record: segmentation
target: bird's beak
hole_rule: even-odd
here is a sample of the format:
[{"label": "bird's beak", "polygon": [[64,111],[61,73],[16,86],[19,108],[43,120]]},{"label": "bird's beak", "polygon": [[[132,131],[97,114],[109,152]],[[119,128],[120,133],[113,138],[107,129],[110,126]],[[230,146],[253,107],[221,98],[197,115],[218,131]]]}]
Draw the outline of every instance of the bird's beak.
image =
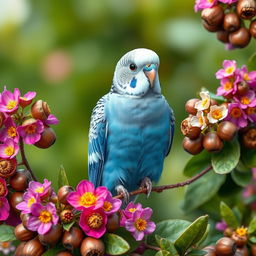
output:
[{"label": "bird's beak", "polygon": [[151,88],[153,88],[155,79],[156,77],[156,69],[153,67],[150,69],[146,67],[145,69],[144,67],[144,72],[148,79],[150,83]]}]

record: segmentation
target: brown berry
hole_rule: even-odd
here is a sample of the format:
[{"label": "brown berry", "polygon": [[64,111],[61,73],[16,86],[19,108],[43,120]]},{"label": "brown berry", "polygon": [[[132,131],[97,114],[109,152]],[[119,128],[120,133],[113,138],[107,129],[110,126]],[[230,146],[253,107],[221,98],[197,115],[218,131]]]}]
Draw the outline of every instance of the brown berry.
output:
[{"label": "brown berry", "polygon": [[237,248],[236,252],[234,256],[249,256],[249,251],[247,247],[245,246],[241,248]]},{"label": "brown berry", "polygon": [[141,254],[135,253],[132,253],[128,255],[132,256],[141,256]]},{"label": "brown berry", "polygon": [[256,4],[255,0],[239,0],[237,3],[237,8],[236,6],[237,14],[238,14],[240,18],[245,19],[252,19],[256,14]]},{"label": "brown berry", "polygon": [[241,28],[234,32],[230,33],[229,38],[230,43],[235,47],[242,48],[246,47],[249,43],[251,38],[251,36],[247,28],[243,27],[241,27]]},{"label": "brown berry", "polygon": [[234,137],[237,131],[237,126],[233,123],[229,121],[222,121],[218,126],[217,130],[217,134],[219,137],[220,138],[225,141],[231,141]]},{"label": "brown berry", "polygon": [[34,239],[27,242],[26,243],[23,249],[23,255],[26,256],[42,256],[42,255],[45,251],[45,249],[43,245],[39,242],[38,238],[34,238]]},{"label": "brown berry", "polygon": [[10,203],[13,209],[16,213],[20,213],[20,212],[17,208],[16,210],[16,205],[22,202],[23,200],[23,193],[21,192],[15,192],[11,194],[9,200]]},{"label": "brown berry", "polygon": [[54,144],[56,140],[56,135],[54,131],[51,127],[45,127],[45,128],[42,134],[41,133],[41,137],[39,141],[34,144],[36,147],[45,149],[48,148]]},{"label": "brown berry", "polygon": [[216,32],[220,30],[221,28],[222,27],[216,26],[211,26],[208,24],[203,20],[202,19],[202,24],[205,29],[210,32]]},{"label": "brown berry", "polygon": [[251,252],[253,256],[256,256],[256,245],[252,245],[251,248]]},{"label": "brown berry", "polygon": [[190,138],[190,139],[194,139],[198,138],[201,132],[201,129],[199,127],[195,127],[191,126],[190,119],[190,117],[189,117],[185,119],[184,119],[181,124],[181,131],[183,135]]},{"label": "brown berry", "polygon": [[60,203],[64,204],[68,204],[67,199],[68,194],[73,191],[73,188],[71,186],[65,185],[66,186],[62,186],[58,191],[58,199],[60,202]]},{"label": "brown berry", "polygon": [[239,29],[240,27],[240,20],[237,14],[235,13],[229,13],[225,14],[223,23],[223,27],[226,31],[231,32],[233,32]]},{"label": "brown berry", "polygon": [[17,162],[16,158],[12,158],[14,159],[0,159],[0,177],[5,178],[11,177],[15,173],[17,166]]},{"label": "brown berry", "polygon": [[3,125],[5,120],[5,117],[3,113],[1,111],[0,114],[0,129]]},{"label": "brown berry", "polygon": [[15,251],[15,252],[14,256],[24,256],[23,251],[24,247],[26,243],[27,242],[21,242],[17,247]]},{"label": "brown berry", "polygon": [[203,146],[207,151],[212,152],[216,152],[220,151],[223,147],[223,143],[221,139],[219,137],[216,132],[208,132],[205,136],[203,140]]},{"label": "brown berry", "polygon": [[247,236],[241,236],[239,235],[235,232],[234,231],[231,237],[236,243],[237,247],[241,248],[245,246],[247,242],[248,241]]},{"label": "brown berry", "polygon": [[221,26],[223,21],[224,16],[224,12],[221,6],[220,5],[217,5],[210,8],[203,9],[202,13],[201,11],[201,18],[210,26]]},{"label": "brown berry", "polygon": [[242,141],[243,145],[247,148],[254,149],[256,149],[256,128],[254,127],[247,129],[242,135]]},{"label": "brown berry", "polygon": [[120,226],[120,217],[118,213],[115,213],[111,215],[108,219],[108,221],[106,227],[108,231],[108,232],[112,233],[116,231]]},{"label": "brown berry", "polygon": [[203,251],[208,252],[204,255],[207,256],[216,256],[215,250],[215,246],[211,245],[212,246],[208,246],[202,249]]},{"label": "brown berry", "polygon": [[74,214],[72,210],[70,209],[67,209],[63,210],[60,214],[60,220],[64,223],[66,224],[72,222],[74,218]]},{"label": "brown berry", "polygon": [[21,213],[20,216],[20,218],[24,227],[27,228],[28,218],[29,220],[30,214],[27,214]]},{"label": "brown berry", "polygon": [[195,98],[194,98],[189,100],[188,100],[185,105],[185,109],[187,113],[194,115],[198,114],[197,113],[197,109],[195,108],[195,104],[200,100]]},{"label": "brown berry", "polygon": [[256,20],[253,20],[250,25],[249,30],[249,31],[252,37],[253,36],[255,39],[256,37]]},{"label": "brown berry", "polygon": [[45,246],[53,247],[54,246],[60,241],[62,234],[63,231],[62,226],[57,224],[57,225],[52,226],[52,229],[51,227],[50,231],[43,235],[40,235],[38,236],[40,243],[44,245]]},{"label": "brown berry", "polygon": [[26,241],[30,240],[35,237],[37,233],[26,229],[23,225],[22,223],[18,225],[15,228],[14,233],[17,239],[18,240],[22,241]]},{"label": "brown berry", "polygon": [[94,238],[90,237],[88,237],[83,240],[80,251],[82,256],[104,256],[105,252],[105,248],[104,244],[101,240]]},{"label": "brown berry", "polygon": [[193,140],[189,139],[191,138],[185,137],[183,140],[183,148],[189,153],[193,155],[199,154],[203,149],[202,140],[203,142],[203,135],[201,134],[197,139]]},{"label": "brown berry", "polygon": [[224,30],[219,30],[221,31],[217,31],[216,35],[218,40],[224,43],[229,43],[229,32]]},{"label": "brown berry", "polygon": [[249,87],[247,83],[244,81],[243,81],[239,83],[237,89],[237,94],[241,96],[245,94],[249,91]]},{"label": "brown berry", "polygon": [[74,226],[73,225],[69,231],[65,231],[62,239],[62,243],[65,248],[69,250],[72,250],[76,248],[80,247],[80,246],[82,242],[84,237],[84,233],[83,232],[79,227]]},{"label": "brown berry", "polygon": [[235,241],[230,238],[226,237],[222,237],[224,238],[219,239],[216,244],[215,248],[216,254],[218,256],[233,256],[235,253],[237,247]]},{"label": "brown berry", "polygon": [[28,182],[30,181],[30,173],[26,170],[17,170],[15,174],[15,175],[10,178],[10,184],[13,189],[17,191],[22,191],[26,190],[28,186]]},{"label": "brown berry", "polygon": [[48,117],[50,115],[51,111],[48,104],[45,102],[41,100],[37,100],[31,107],[31,114],[35,119],[39,119],[43,121],[45,121]]},{"label": "brown berry", "polygon": [[67,251],[61,251],[63,252],[59,252],[56,256],[73,256],[73,254],[71,252]]}]

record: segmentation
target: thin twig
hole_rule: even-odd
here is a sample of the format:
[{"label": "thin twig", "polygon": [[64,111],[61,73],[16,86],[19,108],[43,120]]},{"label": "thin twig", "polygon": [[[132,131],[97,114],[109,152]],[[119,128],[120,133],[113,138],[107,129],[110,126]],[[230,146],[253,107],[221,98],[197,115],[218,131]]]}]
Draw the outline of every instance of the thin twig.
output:
[{"label": "thin twig", "polygon": [[36,181],[37,181],[37,180],[27,160],[25,153],[24,147],[24,143],[22,138],[21,137],[19,143],[21,156],[23,165],[25,166],[30,173],[32,177],[33,180]]},{"label": "thin twig", "polygon": [[[174,184],[165,185],[161,186],[156,186],[152,188],[152,192],[157,192],[159,193],[165,190],[177,188],[182,187],[188,185],[192,183],[207,173],[212,169],[212,166],[210,165],[202,171],[193,177],[183,182],[178,183]],[[129,193],[130,196],[134,196],[140,194],[147,194],[147,188],[140,188],[140,189],[133,191]],[[122,199],[125,196],[121,195],[119,195],[114,198]]]},{"label": "thin twig", "polygon": [[156,251],[160,251],[161,249],[161,248],[154,246],[144,243],[145,248],[148,249]]}]

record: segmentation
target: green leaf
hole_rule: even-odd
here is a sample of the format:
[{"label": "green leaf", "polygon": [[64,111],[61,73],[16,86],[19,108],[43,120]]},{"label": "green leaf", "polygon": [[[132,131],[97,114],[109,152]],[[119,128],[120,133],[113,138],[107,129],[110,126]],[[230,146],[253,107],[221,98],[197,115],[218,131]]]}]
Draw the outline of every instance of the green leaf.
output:
[{"label": "green leaf", "polygon": [[250,242],[252,242],[254,245],[256,242],[256,237],[254,236],[253,236],[249,238]]},{"label": "green leaf", "polygon": [[61,165],[58,177],[58,186],[59,188],[66,185],[69,185],[68,179],[65,171],[64,167]]},{"label": "green leaf", "polygon": [[239,225],[239,223],[234,213],[230,207],[228,205],[223,202],[221,202],[220,205],[220,213],[222,217],[222,219],[226,222],[228,226],[234,228],[234,229],[238,227]]},{"label": "green leaf", "polygon": [[240,186],[245,187],[251,182],[252,178],[252,174],[251,170],[247,171],[248,172],[243,172],[239,171],[236,169],[231,172],[231,176],[233,180],[236,184]]},{"label": "green leaf", "polygon": [[246,167],[251,168],[256,167],[256,149],[254,149],[242,148],[242,152],[241,157],[242,161]]},{"label": "green leaf", "polygon": [[106,253],[106,254],[113,255],[121,255],[129,251],[130,247],[126,240],[125,240],[121,237],[115,234],[108,233],[104,235],[103,240],[105,245]]},{"label": "green leaf", "polygon": [[4,224],[0,225],[0,242],[5,242],[17,240],[14,234],[14,227],[7,225]]},{"label": "green leaf", "polygon": [[251,234],[255,233],[256,229],[256,217],[254,217],[251,221],[248,228],[248,233]]},{"label": "green leaf", "polygon": [[212,165],[215,172],[219,174],[225,174],[231,172],[237,165],[239,161],[240,157],[240,147],[239,143],[237,139],[234,140],[229,142],[225,142],[223,149],[220,152],[212,154]]},{"label": "green leaf", "polygon": [[69,231],[71,227],[75,224],[75,221],[72,222],[67,224],[63,224],[63,226],[64,230]]},{"label": "green leaf", "polygon": [[211,159],[211,154],[205,150],[199,154],[192,157],[187,163],[183,171],[184,175],[190,177],[198,173],[204,169],[209,166]]},{"label": "green leaf", "polygon": [[175,242],[174,245],[179,253],[179,255],[184,255],[187,250],[201,240],[205,233],[207,228],[208,222],[208,215],[204,216],[202,216],[197,219],[192,223],[190,225],[179,237]]},{"label": "green leaf", "polygon": [[157,243],[163,251],[164,250],[165,250],[171,253],[172,256],[179,256],[179,255],[173,243],[172,243],[168,240],[157,235],[156,234],[155,238],[157,242]]},{"label": "green leaf", "polygon": [[202,250],[193,250],[187,254],[185,255],[188,256],[202,256],[207,254],[207,252]]},{"label": "green leaf", "polygon": [[186,212],[190,212],[190,211],[194,210],[212,198],[217,192],[221,186],[225,181],[225,175],[221,175],[217,174],[213,171],[210,171],[191,184],[187,187],[187,189],[185,193],[185,197],[182,205],[182,209]]},{"label": "green leaf", "polygon": [[227,102],[226,101],[226,99],[222,96],[217,95],[211,92],[209,92],[210,98],[215,100],[219,103]]},{"label": "green leaf", "polygon": [[172,254],[170,252],[163,250],[159,251],[154,255],[157,256],[172,256]]},{"label": "green leaf", "polygon": [[49,249],[42,255],[45,256],[54,256],[58,253],[62,251],[63,251],[67,250],[61,245],[63,244],[59,244],[55,246],[54,247],[54,248]]},{"label": "green leaf", "polygon": [[196,243],[196,247],[197,247],[203,243],[207,238],[210,230],[210,224],[208,224],[205,232],[200,240]]}]

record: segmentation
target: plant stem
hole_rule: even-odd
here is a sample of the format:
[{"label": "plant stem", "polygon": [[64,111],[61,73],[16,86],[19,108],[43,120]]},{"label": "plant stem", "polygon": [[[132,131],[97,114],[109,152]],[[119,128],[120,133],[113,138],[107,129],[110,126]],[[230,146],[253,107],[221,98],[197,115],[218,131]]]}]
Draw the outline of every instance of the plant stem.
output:
[{"label": "plant stem", "polygon": [[[207,173],[212,169],[212,166],[210,165],[202,171],[193,177],[183,182],[178,183],[174,184],[165,185],[161,186],[156,186],[152,188],[152,192],[157,192],[159,193],[165,190],[177,188],[182,187],[188,185],[192,183]],[[130,192],[129,195],[132,196],[140,194],[147,194],[147,189],[145,188],[140,188],[140,189]],[[121,195],[117,195],[119,196],[115,196],[115,198],[121,199],[125,196]]]},{"label": "plant stem", "polygon": [[22,138],[21,137],[19,143],[21,156],[22,160],[22,163],[27,169],[30,173],[32,177],[33,180],[36,181],[37,181],[37,180],[27,160],[25,153],[24,147],[24,143]]},{"label": "plant stem", "polygon": [[156,251],[160,251],[161,249],[161,248],[147,244],[145,243],[144,245],[146,249],[148,249]]}]

